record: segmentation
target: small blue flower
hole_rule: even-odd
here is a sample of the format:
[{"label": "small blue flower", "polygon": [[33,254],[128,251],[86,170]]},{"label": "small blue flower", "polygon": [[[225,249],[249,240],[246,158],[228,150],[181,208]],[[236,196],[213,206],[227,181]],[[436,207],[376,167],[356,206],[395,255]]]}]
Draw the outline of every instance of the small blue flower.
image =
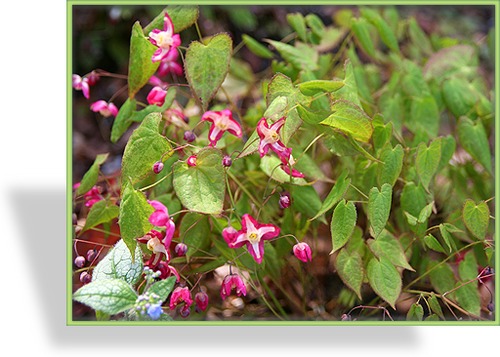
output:
[{"label": "small blue flower", "polygon": [[154,304],[150,306],[147,311],[148,314],[152,320],[156,320],[159,319],[159,318],[163,312],[163,311],[160,304]]}]

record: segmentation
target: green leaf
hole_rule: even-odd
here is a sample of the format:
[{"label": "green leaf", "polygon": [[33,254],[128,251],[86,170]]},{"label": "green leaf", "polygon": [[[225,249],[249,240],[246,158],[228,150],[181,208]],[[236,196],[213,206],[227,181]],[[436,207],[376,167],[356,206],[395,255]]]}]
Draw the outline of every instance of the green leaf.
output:
[{"label": "green leaf", "polygon": [[438,135],[440,124],[440,113],[435,99],[431,94],[423,95],[419,94],[419,96],[411,98],[410,118],[406,120],[405,124],[413,133],[417,133],[418,131],[422,131],[428,134],[431,139]]},{"label": "green leaf", "polygon": [[102,200],[97,202],[91,207],[86,219],[85,224],[81,231],[82,232],[97,226],[103,223],[108,222],[118,217],[119,213],[119,207],[113,203],[106,200]]},{"label": "green leaf", "polygon": [[461,117],[458,123],[457,129],[458,133],[459,141],[465,150],[491,174],[492,173],[491,154],[486,132],[480,120],[475,123],[471,120],[465,117]]},{"label": "green leaf", "polygon": [[343,99],[352,103],[358,106],[358,107],[362,107],[361,102],[359,98],[357,84],[354,71],[352,62],[348,58],[344,64],[344,86],[335,92],[334,93],[334,99]]},{"label": "green leaf", "polygon": [[182,220],[179,229],[179,237],[188,247],[186,255],[188,260],[199,251],[206,251],[210,245],[210,235],[209,237],[210,227],[207,215],[206,216],[195,213],[187,213]]},{"label": "green leaf", "polygon": [[339,276],[346,285],[356,293],[360,300],[362,299],[361,292],[361,288],[363,281],[364,274],[363,263],[361,256],[356,252],[350,252],[344,248],[339,251],[334,263],[336,270]]},{"label": "green leaf", "polygon": [[[297,211],[302,213],[307,218],[311,217],[318,211],[321,206],[321,201],[317,192],[313,186],[294,186],[291,193],[293,198],[293,206]],[[327,224],[326,220],[322,217],[320,221]]]},{"label": "green leaf", "polygon": [[454,295],[459,305],[468,312],[476,316],[480,316],[481,310],[481,299],[476,285],[471,283],[461,286],[462,284],[463,283],[457,282],[456,287],[460,286],[461,287],[454,291]]},{"label": "green leaf", "polygon": [[336,207],[333,213],[331,224],[332,248],[331,254],[344,246],[353,232],[356,224],[357,216],[356,209],[355,205],[351,201],[347,202],[343,199]]},{"label": "green leaf", "polygon": [[380,156],[380,160],[384,164],[378,163],[378,182],[380,186],[386,183],[394,186],[401,172],[403,164],[404,151],[400,143],[393,148],[388,147],[381,152]]},{"label": "green leaf", "polygon": [[120,313],[133,307],[135,304],[137,296],[131,286],[123,280],[119,279],[107,279],[103,280],[97,280],[83,286],[74,293],[73,299],[94,309],[112,315]]},{"label": "green leaf", "polygon": [[281,167],[282,163],[279,157],[266,155],[261,159],[260,163],[260,167],[264,173],[270,177],[274,180],[281,183],[291,183],[295,185],[307,185],[307,181],[303,178],[293,177],[285,172]]},{"label": "green leaf", "polygon": [[428,299],[427,301],[432,311],[436,314],[442,319],[444,319],[444,315],[438,300],[434,293],[431,293],[431,295]]},{"label": "green leaf", "polygon": [[438,166],[438,172],[446,166],[447,166],[452,157],[455,152],[456,148],[456,142],[453,136],[449,135],[447,136],[442,138],[441,141],[442,142],[441,149],[441,155],[440,162]]},{"label": "green leaf", "polygon": [[133,26],[130,44],[129,69],[128,72],[128,86],[129,98],[134,98],[135,94],[148,82],[159,66],[159,62],[152,63],[152,57],[157,48],[145,37],[139,21],[136,21]]},{"label": "green leaf", "polygon": [[315,49],[303,43],[298,42],[293,46],[277,41],[266,39],[265,41],[271,44],[278,51],[285,61],[293,65],[296,69],[301,70],[308,70],[313,71],[318,69],[317,60],[318,62],[318,54]]},{"label": "green leaf", "polygon": [[311,96],[324,92],[333,92],[343,87],[344,83],[343,81],[325,80],[312,80],[304,82],[298,84],[299,89],[304,95]]},{"label": "green leaf", "polygon": [[433,177],[437,171],[440,161],[441,155],[441,139],[436,139],[427,147],[424,143],[420,143],[417,150],[416,161],[416,167],[417,173],[424,188],[428,189],[430,183]]},{"label": "green leaf", "polygon": [[132,134],[125,148],[122,161],[122,176],[124,180],[131,180],[133,184],[137,183],[148,175],[152,174],[152,170],[153,164],[161,159],[164,161],[172,155],[172,148],[170,144],[159,132],[159,125],[162,117],[161,113],[152,113],[147,116],[136,130]]},{"label": "green leaf", "polygon": [[125,181],[122,184],[122,200],[120,206],[119,225],[122,238],[131,253],[134,252],[137,245],[136,239],[142,237],[153,228],[152,224],[149,221],[149,217],[154,211],[153,207],[148,203],[144,194],[139,191],[134,190],[132,184]]},{"label": "green leaf", "polygon": [[127,98],[125,102],[120,108],[118,113],[113,123],[110,140],[115,143],[119,140],[129,127],[132,123],[131,118],[136,108],[137,103],[135,99],[131,98]]},{"label": "green leaf", "polygon": [[353,19],[351,24],[351,28],[363,51],[370,57],[375,58],[376,56],[375,48],[370,32],[370,26],[367,21],[363,17],[358,19]]},{"label": "green leaf", "polygon": [[443,82],[443,98],[448,108],[457,119],[461,116],[466,116],[471,114],[475,105],[479,98],[477,91],[474,88],[468,81],[461,77],[453,76]]},{"label": "green leaf", "polygon": [[87,172],[84,175],[80,183],[80,186],[77,188],[76,193],[77,195],[81,195],[88,192],[97,182],[98,180],[100,166],[105,162],[109,154],[105,153],[106,154],[98,154],[94,162]]},{"label": "green leaf", "polygon": [[369,192],[368,211],[368,218],[374,234],[375,238],[383,231],[388,220],[390,213],[392,201],[392,186],[387,183],[382,185],[380,192],[377,187],[373,187]]},{"label": "green leaf", "polygon": [[144,29],[144,35],[148,36],[151,31],[156,28],[157,29],[163,30],[164,26],[164,13],[167,12],[172,21],[174,28],[174,32],[178,33],[189,27],[197,21],[199,14],[198,6],[186,5],[169,5],[147,25]]},{"label": "green leaf", "polygon": [[300,39],[305,42],[307,40],[305,19],[301,13],[291,13],[287,14],[287,20],[288,22],[292,28],[297,34],[299,38]]},{"label": "green leaf", "polygon": [[418,222],[421,223],[425,223],[431,215],[432,214],[432,210],[434,206],[434,201],[424,207],[420,212],[418,218]]},{"label": "green leaf", "polygon": [[[434,288],[439,294],[443,294],[453,289],[454,288],[456,279],[452,270],[448,264],[441,264],[432,270],[429,274],[430,279],[431,283]],[[435,265],[435,263],[430,266],[431,270]]]},{"label": "green leaf", "polygon": [[222,211],[225,192],[225,172],[222,163],[222,154],[220,150],[213,148],[208,148],[198,151],[196,165],[192,167],[183,162],[177,162],[173,167],[173,186],[178,197],[187,209],[201,213],[212,214],[218,214]]},{"label": "green leaf", "polygon": [[269,59],[274,57],[273,53],[266,47],[259,42],[248,35],[243,33],[242,37],[243,41],[249,50],[256,55],[262,58],[264,58]]},{"label": "green leaf", "polygon": [[457,249],[453,236],[451,235],[443,224],[440,224],[439,227],[440,232],[444,242],[446,245],[449,251],[450,252]]},{"label": "green leaf", "polygon": [[459,276],[462,282],[467,282],[476,279],[478,275],[478,265],[473,251],[468,251],[465,255],[463,260],[459,264]]},{"label": "green leaf", "polygon": [[469,199],[467,199],[464,204],[462,211],[462,217],[465,225],[472,234],[477,238],[481,240],[484,240],[488,229],[490,212],[488,205],[483,201],[482,201],[477,204],[473,201]]},{"label": "green leaf", "polygon": [[92,281],[108,279],[121,279],[132,285],[134,285],[138,281],[142,274],[143,269],[142,252],[139,246],[136,246],[134,258],[132,257],[129,249],[123,240],[119,240],[115,245],[97,265],[93,270]]},{"label": "green leaf", "polygon": [[206,110],[210,101],[215,95],[222,84],[229,70],[232,51],[232,41],[230,36],[224,32],[211,37],[205,44],[195,41],[191,42],[185,54],[185,71],[187,80],[196,98],[201,101],[204,110]]},{"label": "green leaf", "polygon": [[425,55],[430,55],[433,51],[431,43],[428,37],[420,27],[414,17],[411,17],[408,21],[408,29],[410,37],[413,43],[417,46],[423,51]]},{"label": "green leaf", "polygon": [[407,321],[422,321],[423,319],[424,311],[422,306],[418,303],[415,303],[411,305],[409,310],[408,311],[406,318]]},{"label": "green leaf", "polygon": [[370,140],[373,130],[373,128],[370,117],[359,107],[345,100],[338,100],[332,104],[332,114],[320,123],[340,130],[345,133],[350,134],[355,139],[359,141],[366,142]]},{"label": "green leaf", "polygon": [[380,15],[376,11],[366,8],[361,8],[361,15],[365,18],[376,27],[381,39],[388,48],[397,53],[400,53],[398,42],[395,34],[390,27]]},{"label": "green leaf", "polygon": [[148,290],[149,293],[153,293],[159,296],[162,302],[163,303],[168,297],[172,291],[176,282],[176,278],[175,276],[171,276],[166,279],[161,280],[154,283]]},{"label": "green leaf", "polygon": [[329,210],[338,202],[343,198],[348,189],[350,185],[351,179],[347,178],[348,172],[346,169],[338,178],[331,190],[323,202],[320,209],[316,215],[309,220],[314,220],[321,216]]},{"label": "green leaf", "polygon": [[425,192],[421,186],[417,186],[412,182],[407,182],[401,194],[401,206],[403,210],[409,213],[415,217],[419,217],[421,211],[427,204]]},{"label": "green leaf", "polygon": [[379,259],[373,258],[370,260],[367,266],[367,275],[370,286],[373,288],[374,292],[389,304],[395,310],[395,304],[401,292],[402,284],[401,276],[395,267],[390,261],[383,257]]},{"label": "green leaf", "polygon": [[306,15],[305,19],[307,26],[311,29],[314,34],[320,37],[322,37],[323,36],[325,31],[325,27],[320,17],[314,13],[310,13]]},{"label": "green leaf", "polygon": [[312,110],[306,107],[299,103],[298,104],[296,109],[301,119],[305,122],[309,124],[314,125],[318,124],[322,121],[326,119],[330,114],[330,111],[324,110]]},{"label": "green leaf", "polygon": [[[476,74],[475,68],[477,59],[477,46],[475,46],[464,44],[448,47],[447,47],[440,50],[432,55],[427,62],[424,68],[424,73],[425,79],[429,79],[433,78],[438,79],[443,79],[460,70],[465,72],[469,71]],[[475,69],[472,71],[469,69]]]},{"label": "green leaf", "polygon": [[432,234],[429,234],[424,237],[424,242],[427,247],[437,252],[444,253],[445,253],[445,251],[441,244],[439,242]]},{"label": "green leaf", "polygon": [[393,264],[400,267],[404,268],[408,270],[415,271],[409,264],[402,246],[398,239],[393,236],[388,231],[384,230],[384,233],[375,239],[369,239],[367,243],[370,249],[377,257],[381,258],[385,257],[387,259]]}]

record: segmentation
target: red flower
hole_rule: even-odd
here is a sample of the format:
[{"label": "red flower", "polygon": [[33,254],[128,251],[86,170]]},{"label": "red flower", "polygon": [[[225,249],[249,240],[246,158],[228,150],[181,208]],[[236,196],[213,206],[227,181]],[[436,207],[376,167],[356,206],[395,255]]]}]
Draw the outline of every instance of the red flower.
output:
[{"label": "red flower", "polygon": [[233,119],[231,111],[227,109],[220,111],[208,111],[204,113],[201,120],[209,121],[213,124],[210,126],[208,138],[211,146],[215,146],[222,136],[225,131],[227,131],[232,134],[240,138],[242,137],[242,132],[240,124],[235,120]]},{"label": "red flower", "polygon": [[242,279],[239,275],[235,274],[230,274],[225,277],[221,286],[220,296],[223,300],[230,295],[233,288],[235,288],[237,296],[246,296],[247,290],[246,292],[246,287]]}]

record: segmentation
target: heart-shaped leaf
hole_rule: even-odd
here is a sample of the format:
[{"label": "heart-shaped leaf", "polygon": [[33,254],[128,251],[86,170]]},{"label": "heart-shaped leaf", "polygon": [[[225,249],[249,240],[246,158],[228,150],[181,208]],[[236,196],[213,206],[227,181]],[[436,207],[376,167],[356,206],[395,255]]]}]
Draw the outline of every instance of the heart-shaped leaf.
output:
[{"label": "heart-shaped leaf", "polygon": [[194,94],[200,101],[205,111],[210,101],[215,95],[222,84],[229,70],[232,51],[232,41],[228,34],[222,33],[214,36],[208,40],[205,44],[197,41],[193,41],[186,52],[185,59],[185,69],[186,77]]},{"label": "heart-shaped leaf", "polygon": [[463,220],[466,226],[473,235],[477,238],[481,240],[485,238],[489,223],[490,210],[487,204],[483,200],[478,204],[471,200],[467,199],[464,204],[463,208],[462,213]]}]

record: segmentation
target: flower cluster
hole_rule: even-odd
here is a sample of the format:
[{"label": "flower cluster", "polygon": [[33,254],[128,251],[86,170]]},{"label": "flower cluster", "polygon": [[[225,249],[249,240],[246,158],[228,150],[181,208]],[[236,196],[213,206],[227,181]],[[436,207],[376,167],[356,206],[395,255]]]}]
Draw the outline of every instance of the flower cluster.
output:
[{"label": "flower cluster", "polygon": [[162,302],[158,295],[154,293],[150,293],[146,292],[145,294],[139,295],[135,303],[134,308],[136,312],[142,316],[148,316],[153,320],[158,320],[163,313],[162,306],[161,308]]}]

